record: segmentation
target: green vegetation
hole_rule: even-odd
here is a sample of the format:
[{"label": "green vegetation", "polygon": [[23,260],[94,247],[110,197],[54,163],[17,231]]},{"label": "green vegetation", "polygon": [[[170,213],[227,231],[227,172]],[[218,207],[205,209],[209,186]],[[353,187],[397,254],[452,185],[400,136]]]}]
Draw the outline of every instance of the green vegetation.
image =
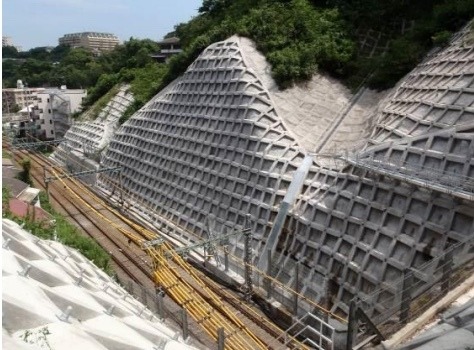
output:
[{"label": "green vegetation", "polygon": [[8,187],[3,185],[2,188],[2,213],[4,217],[10,215],[9,200],[10,202],[11,196],[11,191]]},{"label": "green vegetation", "polygon": [[33,182],[32,182],[30,174],[31,166],[31,160],[28,158],[26,158],[21,161],[21,164],[22,170],[17,176],[17,178],[22,181],[30,185],[31,186],[33,186]]},{"label": "green vegetation", "polygon": [[271,4],[252,10],[241,22],[240,34],[250,37],[256,42],[259,49],[266,55],[269,62],[272,66],[273,76],[277,83],[282,87],[291,85],[295,82],[307,80],[317,71],[318,67],[335,70],[347,63],[354,54],[355,45],[347,33],[346,26],[337,9],[327,9],[317,10],[306,1],[299,0],[276,6]]},{"label": "green vegetation", "polygon": [[30,232],[41,239],[56,239],[60,242],[68,246],[76,249],[80,252],[87,258],[92,261],[100,268],[110,275],[114,274],[110,264],[110,256],[93,240],[82,235],[75,226],[70,223],[61,215],[54,211],[45,193],[41,191],[39,195],[42,208],[53,216],[56,224],[51,224],[42,222],[34,221],[30,217],[24,218],[20,218],[13,216],[9,210],[8,203],[11,197],[9,189],[4,186],[2,188],[2,203],[3,217],[11,219],[18,223],[24,224],[24,229]]},{"label": "green vegetation", "polygon": [[[474,16],[474,0],[389,0],[385,1],[371,0],[260,0],[256,1],[242,0],[204,0],[200,10],[201,14],[187,23],[176,26],[176,33],[188,50],[184,55],[189,59],[176,59],[184,69],[194,58],[195,54],[188,49],[203,43],[221,40],[234,33],[249,37],[254,40],[272,66],[272,73],[279,86],[283,88],[307,79],[318,69],[344,80],[348,86],[355,88],[365,81],[372,88],[382,89],[390,87],[412,69],[433,46],[446,44],[452,34]],[[379,44],[382,48],[388,43],[388,51],[377,50],[369,55],[361,49],[356,33],[366,33],[370,31],[383,33],[389,40]],[[170,64],[170,72],[174,68]]]},{"label": "green vegetation", "polygon": [[29,86],[55,86],[66,85],[71,88],[78,88],[90,86],[94,84],[101,73],[98,71],[94,71],[92,63],[94,61],[94,57],[92,53],[81,48],[71,49],[69,47],[60,45],[51,50],[44,48],[34,48],[26,52],[17,53],[15,49],[3,50],[3,56],[4,60],[2,67],[3,87],[15,87],[17,79],[20,79]]},{"label": "green vegetation", "polygon": [[379,31],[389,36],[388,50],[369,57],[360,53],[345,68],[345,77],[351,86],[357,85],[364,77],[368,77],[367,83],[371,88],[382,89],[391,87],[400,79],[418,64],[429,50],[435,46],[442,46],[448,43],[450,36],[474,17],[474,0],[412,0],[408,1],[392,0],[383,1],[371,0],[358,0],[354,1],[340,0],[332,1],[340,8],[346,20],[350,21],[354,32],[357,28],[362,31],[374,30]]},{"label": "green vegetation", "polygon": [[101,111],[114,96],[118,93],[119,89],[118,83],[117,85],[115,85],[103,95],[96,101],[93,104],[90,108],[91,115],[91,119],[93,119],[97,118]]},{"label": "green vegetation", "polygon": [[7,150],[2,148],[2,158],[7,159],[12,159],[12,157],[11,152]]},{"label": "green vegetation", "polygon": [[118,46],[112,51],[96,57],[90,52],[81,48],[71,48],[64,46],[58,46],[50,51],[45,48],[36,48],[24,53],[18,53],[15,48],[9,47],[3,51],[4,58],[2,75],[3,79],[3,87],[14,87],[19,79],[29,86],[43,86],[47,87],[65,85],[69,88],[88,88],[88,94],[83,104],[85,108],[93,108],[92,116],[96,117],[102,109],[118,90],[118,83],[129,83],[135,98],[135,103],[128,109],[128,115],[132,114],[158,92],[162,78],[167,70],[167,66],[153,61],[151,54],[159,52],[159,46],[150,39],[141,40],[130,38],[130,40]]},{"label": "green vegetation", "polygon": [[[251,38],[272,66],[272,74],[281,89],[309,79],[319,69],[344,81],[350,87],[355,88],[363,83],[373,88],[384,89],[392,86],[415,66],[432,47],[445,45],[453,33],[474,16],[474,0],[229,0],[204,0],[197,16],[186,23],[179,24],[167,37],[179,36],[184,51],[164,64],[155,63],[149,55],[159,51],[158,45],[150,40],[139,40],[132,38],[109,53],[98,56],[84,50],[59,46],[50,51],[43,48],[36,48],[24,53],[18,53],[15,48],[8,47],[3,49],[3,58],[11,58],[3,62],[3,87],[13,87],[20,78],[30,86],[56,86],[65,84],[71,88],[88,88],[88,96],[84,104],[87,109],[119,83],[129,83],[137,101],[127,111],[120,121],[124,121],[160,90],[183,73],[204,48],[212,43],[236,34]],[[384,39],[374,47],[362,47],[361,42],[369,32],[383,35]],[[98,110],[107,98],[94,107]]]},{"label": "green vegetation", "polygon": [[[159,51],[159,46],[150,39],[140,40],[131,38],[122,45],[117,46],[113,51],[97,56],[82,48],[71,48],[61,45],[51,50],[44,48],[34,48],[27,52],[18,53],[15,48],[4,48],[3,53],[4,58],[2,75],[3,81],[3,87],[15,87],[18,78],[29,86],[46,86],[44,87],[66,85],[70,88],[88,88],[88,95],[85,103],[86,107],[90,106],[119,82],[125,81],[134,83],[135,77],[151,76],[156,77],[159,64],[154,63],[150,55]],[[155,82],[155,88],[159,85]]]},{"label": "green vegetation", "polygon": [[33,331],[27,330],[25,330],[21,336],[20,334],[20,339],[29,344],[36,344],[36,345],[40,344],[41,348],[52,350],[51,345],[49,344],[47,336],[51,334],[51,333],[48,328],[48,326],[44,327]]}]

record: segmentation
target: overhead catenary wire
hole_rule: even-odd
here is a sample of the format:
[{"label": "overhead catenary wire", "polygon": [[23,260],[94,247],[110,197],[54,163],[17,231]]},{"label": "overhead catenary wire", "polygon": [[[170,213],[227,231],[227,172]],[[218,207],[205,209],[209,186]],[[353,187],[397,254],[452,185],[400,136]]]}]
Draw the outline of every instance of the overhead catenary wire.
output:
[{"label": "overhead catenary wire", "polygon": [[[257,272],[258,273],[269,278],[273,283],[277,284],[287,291],[291,293],[295,293],[291,289],[291,288],[285,286],[280,282],[274,278],[270,276],[266,275],[266,274],[259,270],[256,270]],[[302,299],[307,301],[314,306],[319,309],[325,312],[330,313],[330,311],[323,308],[323,307],[308,299],[303,295],[301,293],[297,293],[298,296]],[[139,198],[132,193],[128,193],[127,196],[129,199],[130,197],[134,200],[139,201],[141,202]],[[245,263],[239,258],[233,255],[232,254],[232,258],[245,266]],[[336,315],[333,316],[338,319],[339,317],[340,321],[345,322],[346,321],[342,318]],[[117,187],[116,183],[113,184],[113,186]],[[122,188],[120,188],[121,191],[125,190]],[[284,332],[282,331],[278,329],[279,332]],[[272,325],[274,324],[272,323],[267,323]],[[143,205],[145,203],[141,203],[143,207]],[[187,233],[194,234],[190,232],[189,232]],[[127,233],[123,234],[127,235]],[[198,237],[197,234],[196,237]]]},{"label": "overhead catenary wire", "polygon": [[[255,272],[259,274],[264,278],[271,281],[279,286],[287,292],[291,294],[296,295],[303,300],[320,311],[325,313],[343,323],[347,323],[346,319],[334,313],[327,309],[323,306],[308,298],[303,294],[287,286],[280,281],[274,277],[269,275],[265,272],[259,269],[255,266],[247,263],[241,258],[231,253],[228,253],[230,257],[240,265],[245,266],[250,265]],[[128,198],[132,198],[143,208],[154,211],[149,204],[144,202],[141,198],[136,198],[135,194],[127,191],[126,196]],[[189,235],[189,236],[193,236],[198,239],[202,239],[203,238],[194,233],[184,228],[178,224],[174,224]],[[102,178],[108,178],[105,180],[110,180],[110,176],[106,174],[102,174]],[[107,184],[113,186],[117,186],[112,180]],[[219,246],[218,249],[222,249]]]},{"label": "overhead catenary wire", "polygon": [[[143,239],[135,235],[134,235],[120,227],[116,225],[108,218],[104,217],[104,219],[127,237],[131,239],[138,244],[142,243]],[[140,231],[142,233],[148,238],[150,239],[156,236],[156,234],[152,233],[147,230],[142,228]],[[63,179],[59,179],[63,184],[64,187],[73,193],[73,194],[77,199],[81,200],[79,196],[70,188],[64,183]],[[246,327],[241,324],[238,324],[237,331],[234,331],[235,334],[242,332]],[[93,212],[100,216],[102,215],[97,212],[93,207],[84,202],[85,206],[89,208]],[[136,227],[136,224],[124,218],[132,227]],[[222,323],[227,321],[220,320],[219,324],[222,325]],[[211,332],[213,337],[215,337],[216,332]],[[54,170],[52,170],[53,174],[57,175],[57,172]],[[234,318],[234,322],[239,321]],[[248,348],[248,343],[245,347]],[[73,180],[74,184],[77,182]],[[250,333],[247,329],[247,333]],[[206,311],[206,316],[208,313]],[[256,339],[254,337],[254,342]]]}]

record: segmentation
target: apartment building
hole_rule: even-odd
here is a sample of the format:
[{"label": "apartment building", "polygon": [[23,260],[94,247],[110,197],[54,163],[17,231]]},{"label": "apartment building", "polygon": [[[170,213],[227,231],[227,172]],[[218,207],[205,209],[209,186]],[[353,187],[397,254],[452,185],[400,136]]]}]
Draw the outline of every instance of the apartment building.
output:
[{"label": "apartment building", "polygon": [[175,37],[170,37],[157,42],[157,43],[160,47],[160,52],[151,56],[159,62],[165,62],[169,59],[168,58],[172,56],[180,53],[183,51],[181,47],[179,38]]},{"label": "apartment building", "polygon": [[37,103],[34,108],[35,112],[35,123],[40,126],[38,133],[44,139],[58,139],[63,138],[66,132],[72,124],[72,114],[81,110],[81,104],[83,99],[86,95],[86,90],[78,89],[68,89],[64,86],[59,89],[49,89],[42,91],[37,94]]},{"label": "apartment building", "polygon": [[113,34],[108,33],[90,32],[84,32],[80,33],[76,33],[66,34],[63,37],[59,38],[59,44],[67,45],[74,48],[79,47],[85,48],[95,53],[99,54],[102,52],[110,51],[117,45],[120,43],[118,37]]},{"label": "apartment building", "polygon": [[[42,139],[58,139],[63,138],[66,132],[72,124],[72,114],[81,110],[81,104],[87,93],[86,90],[78,89],[67,89],[65,85],[58,89],[47,89],[43,88],[21,89],[2,89],[5,90],[14,90],[15,96],[20,95],[27,96],[23,100],[17,99],[18,102],[23,101],[22,108],[11,118],[11,122],[21,129],[26,130],[35,137]],[[4,91],[2,96],[12,96],[9,91]],[[27,90],[25,91],[16,91],[18,90]],[[23,131],[23,137],[25,136]]]},{"label": "apartment building", "polygon": [[43,88],[25,88],[21,80],[17,80],[17,88],[8,88],[2,89],[2,113],[14,113],[30,105],[35,104],[37,97],[37,93],[46,90]]}]

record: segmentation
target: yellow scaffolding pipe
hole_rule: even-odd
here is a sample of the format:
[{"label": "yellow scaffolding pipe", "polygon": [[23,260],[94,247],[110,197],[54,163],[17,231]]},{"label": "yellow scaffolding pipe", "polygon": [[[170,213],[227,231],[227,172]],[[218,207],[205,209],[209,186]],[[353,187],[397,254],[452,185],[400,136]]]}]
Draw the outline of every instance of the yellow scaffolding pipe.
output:
[{"label": "yellow scaffolding pipe", "polygon": [[[267,349],[266,345],[257,337],[229,310],[225,306],[220,299],[201,279],[181,256],[177,254],[169,244],[165,243],[162,248],[145,249],[152,258],[155,266],[167,267],[160,272],[155,267],[154,276],[157,282],[164,286],[173,286],[177,288],[169,288],[169,292],[182,307],[189,311],[191,315],[204,329],[212,338],[217,339],[217,330],[222,327],[226,334],[226,344],[229,348],[244,349]],[[231,323],[219,313],[188,284],[179,277],[174,269],[169,267],[169,258],[170,254],[176,263],[190,275],[206,292],[213,303],[224,313]],[[85,201],[60,178],[58,178],[67,189],[80,201],[95,214],[114,227],[125,236],[139,245],[145,243],[144,239],[122,228],[103,215]],[[130,220],[119,213],[114,213],[130,226],[139,231],[149,239],[156,238],[156,234]],[[93,197],[96,201],[107,207],[107,203],[86,188],[82,184],[71,177],[64,177],[70,180],[84,192]],[[300,348],[308,348],[294,339]],[[59,177],[53,167],[51,171],[55,176]],[[66,171],[60,168],[61,173],[67,175]],[[273,327],[281,330],[272,323]],[[198,303],[194,301],[200,299]],[[247,336],[249,340],[242,336]],[[172,283],[168,283],[171,279]]]},{"label": "yellow scaffolding pipe", "polygon": [[[217,340],[217,330],[222,327],[228,335],[226,338],[226,345],[231,349],[267,349],[266,345],[262,342],[239,320],[220,303],[222,310],[229,319],[224,318],[220,313],[211,313],[207,311],[213,307],[197,293],[193,289],[189,284],[176,276],[176,272],[168,266],[169,263],[163,254],[160,254],[153,249],[147,249],[153,259],[160,268],[155,270],[154,275],[157,280],[162,286],[170,285],[169,282],[176,283],[177,288],[171,288],[169,292],[191,315],[196,321],[205,320],[199,323],[203,326],[210,336]],[[141,245],[145,241],[138,236],[129,232],[99,212],[91,205],[84,200],[67,185],[58,175],[55,170],[50,170],[54,174],[67,190],[92,212],[130,239]],[[185,261],[178,255],[175,252],[172,256],[182,269],[191,274],[194,280],[199,280]],[[200,282],[200,285],[204,287],[215,303],[219,304],[219,298]],[[173,253],[171,247],[166,242],[165,246],[165,252]],[[211,315],[211,317],[204,317]]]}]

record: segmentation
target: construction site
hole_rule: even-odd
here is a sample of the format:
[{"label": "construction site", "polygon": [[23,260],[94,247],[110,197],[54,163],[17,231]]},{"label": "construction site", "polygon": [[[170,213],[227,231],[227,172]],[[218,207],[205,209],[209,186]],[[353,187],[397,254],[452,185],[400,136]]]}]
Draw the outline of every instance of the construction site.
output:
[{"label": "construction site", "polygon": [[[55,322],[57,329],[75,324],[91,338],[77,348],[138,349],[468,349],[474,342],[474,42],[470,25],[455,35],[446,47],[432,50],[418,66],[390,90],[376,91],[362,87],[353,93],[333,78],[318,73],[307,84],[279,90],[269,73],[268,64],[251,40],[236,35],[207,47],[181,77],[169,84],[121,126],[118,121],[135,97],[124,84],[95,120],[74,122],[62,138],[48,143],[56,148],[49,158],[35,151],[45,141],[4,137],[4,147],[11,149],[15,163],[30,157],[35,186],[47,192],[51,202],[86,234],[92,237],[111,254],[118,281],[110,281],[71,252],[65,253],[54,243],[41,242],[6,219],[2,225],[4,256],[3,275],[25,285],[25,279],[35,279],[54,305],[43,313],[13,303],[16,288],[10,283],[11,301],[3,301],[3,323],[22,333]],[[440,330],[418,334],[433,319]],[[67,296],[65,285],[87,296],[83,298]],[[124,328],[121,321],[145,338],[142,343]],[[65,256],[70,256],[76,267],[67,267]],[[53,265],[62,265],[68,272],[57,272]],[[138,319],[154,323],[140,326]],[[463,295],[466,300],[451,307]]]}]

